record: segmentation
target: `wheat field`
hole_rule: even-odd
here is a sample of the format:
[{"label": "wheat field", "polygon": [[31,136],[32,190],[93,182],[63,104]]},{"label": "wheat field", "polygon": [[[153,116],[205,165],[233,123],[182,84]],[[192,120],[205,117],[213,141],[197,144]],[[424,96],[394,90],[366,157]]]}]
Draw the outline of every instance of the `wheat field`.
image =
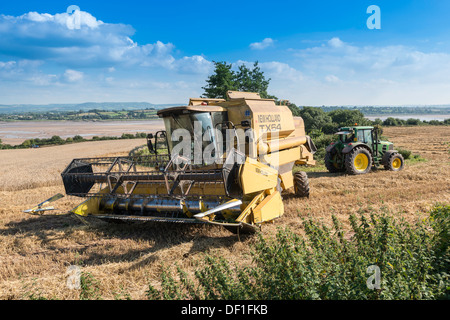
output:
[{"label": "wheat field", "polygon": [[[54,204],[58,210],[53,214],[37,217],[27,215],[21,212],[57,193],[64,192],[60,174],[73,158],[124,155],[134,147],[145,144],[145,140],[119,140],[92,142],[39,149],[0,151],[0,299],[32,299],[39,298],[69,300],[80,298],[80,290],[69,289],[67,285],[67,269],[74,264],[95,280],[96,296],[103,299],[144,299],[149,283],[157,286],[162,269],[178,266],[190,274],[202,263],[205,253],[222,256],[232,263],[241,264],[251,261],[250,248],[255,236],[236,236],[219,227],[209,226],[158,224],[109,224],[94,220],[82,221],[67,212],[79,203],[79,199],[67,196]],[[363,176],[349,176],[342,174],[329,174],[321,167],[308,169],[312,194],[309,199],[296,199],[292,191],[284,194],[285,214],[273,223],[263,226],[262,231],[265,237],[273,237],[278,227],[288,227],[295,232],[302,233],[302,217],[310,217],[328,223],[332,214],[345,223],[350,214],[362,211],[382,211],[400,216],[410,221],[425,218],[423,213],[439,202],[450,203],[450,127],[399,127],[384,129],[384,135],[398,147],[410,150],[427,161],[408,161],[403,171],[394,173],[379,169]]]}]

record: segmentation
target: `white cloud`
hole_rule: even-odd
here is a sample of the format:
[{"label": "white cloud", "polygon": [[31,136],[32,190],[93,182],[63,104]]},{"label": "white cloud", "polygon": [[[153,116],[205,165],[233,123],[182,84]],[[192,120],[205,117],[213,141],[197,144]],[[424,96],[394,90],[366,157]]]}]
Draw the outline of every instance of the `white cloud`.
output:
[{"label": "white cloud", "polygon": [[334,75],[327,75],[325,78],[326,81],[329,82],[339,82],[340,80],[339,78]]},{"label": "white cloud", "polygon": [[66,81],[71,82],[78,82],[82,80],[84,76],[84,74],[85,73],[74,70],[69,69],[67,70],[66,70],[63,76]]},{"label": "white cloud", "polygon": [[0,60],[0,69],[9,70],[16,66],[16,61],[1,62]]},{"label": "white cloud", "polygon": [[[76,11],[72,14],[62,13],[53,15],[44,13],[31,12],[18,17],[0,15],[0,52],[6,56],[12,56],[17,59],[43,60],[47,63],[56,63],[69,69],[84,68],[109,68],[132,67],[163,68],[176,71],[178,67],[185,67],[184,61],[191,61],[196,65],[200,64],[204,65],[207,61],[200,61],[196,56],[177,59],[174,55],[175,46],[171,43],[156,42],[147,44],[139,44],[131,39],[135,32],[131,26],[122,24],[109,24],[98,20],[88,12]],[[184,68],[183,73],[188,69]]]},{"label": "white cloud", "polygon": [[302,73],[294,68],[285,63],[274,61],[270,62],[265,62],[259,63],[262,69],[267,75],[269,77],[275,81],[300,81],[304,78]]},{"label": "white cloud", "polygon": [[[258,62],[258,65],[264,73],[265,78],[270,78],[275,81],[298,81],[303,79],[303,76],[301,72],[297,70],[285,63],[277,61],[272,61],[268,62]],[[234,64],[238,66],[243,65],[252,70],[254,66],[254,62],[239,60]]]},{"label": "white cloud", "polygon": [[35,12],[30,12],[19,17],[17,19],[27,20],[35,22],[53,22],[60,25],[65,27],[70,30],[79,29],[85,27],[92,28],[96,28],[104,23],[102,21],[98,20],[89,13],[84,11],[76,10],[72,14],[66,13],[57,14],[53,15],[46,13],[42,14]]},{"label": "white cloud", "polygon": [[[288,50],[294,54],[289,64],[278,62],[266,63],[267,73],[271,75],[272,79],[270,86],[271,93],[280,97],[286,97],[297,104],[314,105],[391,105],[446,104],[450,103],[450,54],[443,52],[427,52],[403,45],[373,46],[360,46],[348,43],[336,37],[320,44],[299,50]],[[285,83],[273,74],[289,75],[290,83]],[[301,76],[295,77],[296,73]]]},{"label": "white cloud", "polygon": [[344,46],[344,42],[339,39],[340,38],[335,37],[331,39],[328,42],[329,46],[335,48],[340,48]]},{"label": "white cloud", "polygon": [[42,86],[57,85],[58,81],[58,76],[53,74],[32,74],[27,80],[37,87]]},{"label": "white cloud", "polygon": [[252,43],[250,44],[250,48],[254,50],[261,50],[265,49],[274,45],[274,40],[270,38],[265,38],[263,41],[259,42]]},{"label": "white cloud", "polygon": [[174,44],[155,40],[150,43],[138,43],[133,38],[135,31],[131,25],[107,23],[99,20],[88,12],[75,11],[71,13],[62,13],[54,14],[30,12],[20,16],[12,16],[0,15],[0,103],[10,104],[21,103],[58,103],[96,101],[147,101],[159,103],[170,103],[184,101],[186,97],[196,94],[201,95],[201,87],[204,83],[206,76],[213,68],[213,64],[200,53],[190,56],[180,55]]},{"label": "white cloud", "polygon": [[206,74],[212,72],[213,68],[213,63],[205,59],[203,56],[195,55],[196,56],[188,57],[183,57],[183,58],[176,61],[175,65],[177,69],[181,72],[187,73],[191,73]]}]

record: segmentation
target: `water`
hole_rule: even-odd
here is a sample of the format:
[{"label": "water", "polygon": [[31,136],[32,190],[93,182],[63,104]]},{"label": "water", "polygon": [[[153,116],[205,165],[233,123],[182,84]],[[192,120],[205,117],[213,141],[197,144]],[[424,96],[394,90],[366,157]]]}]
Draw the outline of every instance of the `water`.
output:
[{"label": "water", "polygon": [[446,119],[450,119],[450,114],[441,115],[437,114],[433,115],[427,114],[409,114],[389,115],[384,114],[380,115],[374,115],[366,116],[367,119],[371,120],[380,119],[383,121],[390,117],[404,120],[413,119],[418,119],[422,121],[426,121],[435,120],[442,121]]}]

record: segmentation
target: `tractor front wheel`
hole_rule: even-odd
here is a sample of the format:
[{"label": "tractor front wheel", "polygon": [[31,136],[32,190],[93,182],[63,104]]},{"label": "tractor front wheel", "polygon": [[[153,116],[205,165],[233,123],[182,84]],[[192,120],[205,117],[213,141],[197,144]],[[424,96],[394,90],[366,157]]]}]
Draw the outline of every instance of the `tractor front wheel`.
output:
[{"label": "tractor front wheel", "polygon": [[299,197],[305,197],[309,198],[310,191],[309,180],[307,175],[306,172],[299,171],[301,172],[296,172],[294,175],[294,184],[295,194]]},{"label": "tractor front wheel", "polygon": [[356,175],[363,174],[367,173],[371,171],[372,163],[372,157],[370,153],[367,149],[363,148],[354,148],[350,153],[346,155],[345,164],[347,174]]},{"label": "tractor front wheel", "polygon": [[404,165],[404,160],[403,156],[399,153],[393,153],[389,158],[388,163],[384,166],[386,170],[395,171],[399,171],[403,169]]}]

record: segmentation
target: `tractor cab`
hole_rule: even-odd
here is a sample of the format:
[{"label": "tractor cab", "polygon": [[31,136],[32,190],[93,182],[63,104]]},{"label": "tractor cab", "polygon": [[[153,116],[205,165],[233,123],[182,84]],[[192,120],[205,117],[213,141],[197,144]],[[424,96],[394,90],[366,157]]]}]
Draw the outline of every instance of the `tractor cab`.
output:
[{"label": "tractor cab", "polygon": [[352,127],[344,127],[339,129],[341,130],[335,134],[340,135],[340,141],[344,143],[348,143],[359,142],[367,144],[372,145],[374,138],[374,127],[366,126],[356,126]]},{"label": "tractor cab", "polygon": [[343,148],[349,146],[354,146],[358,144],[363,144],[367,147],[374,157],[381,156],[384,152],[389,150],[393,150],[393,143],[386,141],[382,141],[379,139],[380,133],[380,129],[370,126],[353,126],[351,127],[343,127],[335,134],[340,136],[339,137],[338,141],[344,144]]}]

